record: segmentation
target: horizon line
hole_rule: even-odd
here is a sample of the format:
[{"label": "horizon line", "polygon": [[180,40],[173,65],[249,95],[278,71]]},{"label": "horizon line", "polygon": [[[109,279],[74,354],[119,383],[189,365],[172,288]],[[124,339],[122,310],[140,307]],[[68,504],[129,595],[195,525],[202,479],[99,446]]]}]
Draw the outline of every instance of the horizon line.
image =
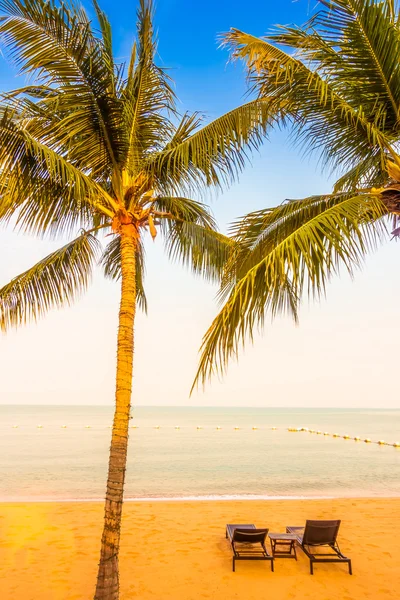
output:
[{"label": "horizon line", "polygon": [[[212,408],[216,409],[237,408],[271,409],[302,409],[335,410],[352,410],[356,409],[363,410],[400,410],[400,406],[396,407],[384,406],[326,406],[304,405],[300,406],[286,405],[263,406],[257,405],[227,405],[223,406],[207,405],[158,405],[160,404],[142,405],[138,404],[138,405],[131,406],[131,409],[140,408],[183,408],[187,409],[202,408]],[[1,403],[0,401],[0,407],[58,407],[96,407],[113,408],[115,404],[45,404]]]}]

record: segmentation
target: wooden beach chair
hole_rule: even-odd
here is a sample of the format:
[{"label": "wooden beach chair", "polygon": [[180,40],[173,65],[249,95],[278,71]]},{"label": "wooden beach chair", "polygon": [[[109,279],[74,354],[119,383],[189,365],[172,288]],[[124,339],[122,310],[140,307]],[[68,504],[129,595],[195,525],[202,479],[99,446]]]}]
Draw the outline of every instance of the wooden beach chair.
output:
[{"label": "wooden beach chair", "polygon": [[235,573],[235,562],[238,560],[265,560],[270,561],[271,567],[271,571],[274,571],[274,559],[268,552],[265,546],[265,541],[268,533],[268,529],[257,529],[254,524],[228,524],[226,527],[226,538],[229,538],[233,552],[232,569]]},{"label": "wooden beach chair", "polygon": [[[310,560],[310,573],[313,574],[313,569],[314,563],[321,563],[336,562],[347,563],[350,576],[352,572],[351,560],[342,554],[337,541],[337,537],[341,521],[339,520],[307,520],[305,527],[289,526],[286,529],[287,533],[295,534],[297,538],[297,542],[303,551]],[[329,549],[329,552],[316,552],[321,548]]]}]

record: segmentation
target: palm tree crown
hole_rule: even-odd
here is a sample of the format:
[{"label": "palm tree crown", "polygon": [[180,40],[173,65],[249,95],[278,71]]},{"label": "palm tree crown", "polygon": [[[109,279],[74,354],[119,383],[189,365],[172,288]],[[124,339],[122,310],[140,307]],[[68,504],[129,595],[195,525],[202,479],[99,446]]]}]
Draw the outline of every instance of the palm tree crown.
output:
[{"label": "palm tree crown", "polygon": [[332,194],[285,202],[279,206],[251,213],[234,223],[231,229],[233,244],[222,278],[221,294],[222,308],[204,337],[200,365],[196,380],[205,381],[214,371],[223,372],[229,359],[264,321],[267,310],[273,315],[286,310],[297,320],[299,305],[304,291],[318,298],[325,290],[326,283],[342,264],[351,273],[362,264],[365,254],[385,237],[388,214],[396,226],[400,208],[400,157],[398,153],[400,138],[400,16],[398,4],[393,0],[319,0],[314,16],[302,27],[282,27],[261,39],[234,29],[223,36],[223,44],[230,49],[232,58],[243,60],[246,65],[250,90],[259,98],[269,102],[271,124],[276,119],[291,129],[292,137],[305,151],[319,154],[322,165],[340,174]]},{"label": "palm tree crown", "polygon": [[[192,262],[195,272],[209,266],[208,275],[215,275],[215,261],[222,237],[211,234],[216,225],[203,204],[181,196],[194,190],[200,191],[211,185],[221,186],[236,176],[245,163],[245,145],[258,147],[268,119],[267,103],[260,101],[251,102],[199,129],[201,118],[195,114],[178,119],[171,82],[163,69],[155,64],[156,47],[152,27],[152,3],[142,0],[138,14],[138,34],[128,67],[114,62],[110,24],[96,2],[95,7],[102,35],[95,35],[91,22],[82,8],[40,0],[2,0],[0,30],[3,42],[20,71],[35,78],[34,84],[3,95],[0,111],[0,181],[1,191],[0,220],[14,219],[19,230],[40,235],[66,235],[79,230],[84,232],[72,243],[46,259],[33,274],[30,270],[1,291],[1,324],[4,329],[57,304],[70,300],[78,289],[85,286],[99,246],[93,235],[101,228],[117,234],[125,220],[139,230],[148,230],[154,237],[158,228],[163,232],[170,255]],[[106,276],[119,277],[119,238],[116,234],[103,253],[102,262]],[[142,245],[137,246],[137,280],[139,299],[144,306]],[[194,243],[206,235],[211,253],[192,252]],[[57,273],[57,286],[51,279],[50,272]]]}]

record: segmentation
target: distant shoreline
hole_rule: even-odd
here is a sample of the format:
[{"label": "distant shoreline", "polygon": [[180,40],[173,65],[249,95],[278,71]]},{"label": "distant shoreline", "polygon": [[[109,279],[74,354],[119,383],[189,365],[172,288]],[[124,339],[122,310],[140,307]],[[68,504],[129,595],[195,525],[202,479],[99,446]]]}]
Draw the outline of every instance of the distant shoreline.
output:
[{"label": "distant shoreline", "polygon": [[[167,497],[163,496],[145,497],[131,497],[123,499],[125,503],[148,503],[157,502],[161,503],[206,502],[255,502],[265,501],[269,502],[280,501],[300,501],[357,500],[364,501],[368,500],[379,501],[400,499],[400,494],[386,495],[372,495],[368,493],[364,495],[320,495],[316,496],[294,495],[281,496],[263,495],[215,495],[193,496],[175,496]],[[87,504],[92,503],[96,504],[104,502],[104,498],[58,498],[23,497],[19,498],[4,499],[0,498],[0,505],[33,504],[52,504],[83,503]]]},{"label": "distant shoreline", "polygon": [[[356,405],[352,406],[327,406],[313,405],[309,406],[287,405],[277,405],[273,406],[257,405],[210,405],[206,404],[190,405],[186,404],[174,405],[164,405],[136,404],[132,406],[132,410],[139,409],[185,409],[189,410],[194,409],[211,409],[220,410],[239,409],[250,410],[254,409],[261,410],[271,410],[286,411],[299,410],[332,411],[391,411],[400,412],[400,406],[360,406]],[[114,409],[114,404],[86,404],[80,403],[60,404],[54,403],[42,404],[30,403],[26,404],[20,403],[4,403],[0,402],[0,408],[13,408],[17,407],[32,408],[103,408]]]}]

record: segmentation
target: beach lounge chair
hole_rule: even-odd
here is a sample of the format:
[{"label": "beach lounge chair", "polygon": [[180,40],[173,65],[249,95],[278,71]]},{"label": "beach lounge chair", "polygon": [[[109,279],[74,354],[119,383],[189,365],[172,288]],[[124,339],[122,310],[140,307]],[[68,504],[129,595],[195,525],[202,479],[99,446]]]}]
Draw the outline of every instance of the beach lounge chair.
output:
[{"label": "beach lounge chair", "polygon": [[229,538],[232,548],[233,553],[232,570],[235,571],[235,562],[238,560],[265,560],[270,561],[271,567],[271,571],[274,571],[274,559],[268,552],[265,546],[265,541],[268,533],[268,529],[257,529],[254,524],[228,524],[226,527],[226,538]]},{"label": "beach lounge chair", "polygon": [[[341,562],[348,564],[349,575],[352,575],[352,569],[351,560],[342,554],[337,541],[337,537],[341,521],[339,520],[307,520],[305,527],[289,526],[286,529],[287,533],[291,533],[297,535],[297,542],[306,555],[310,560],[310,573],[313,574],[313,569],[314,563]],[[314,551],[320,548],[329,548],[330,552],[320,552]]]}]

